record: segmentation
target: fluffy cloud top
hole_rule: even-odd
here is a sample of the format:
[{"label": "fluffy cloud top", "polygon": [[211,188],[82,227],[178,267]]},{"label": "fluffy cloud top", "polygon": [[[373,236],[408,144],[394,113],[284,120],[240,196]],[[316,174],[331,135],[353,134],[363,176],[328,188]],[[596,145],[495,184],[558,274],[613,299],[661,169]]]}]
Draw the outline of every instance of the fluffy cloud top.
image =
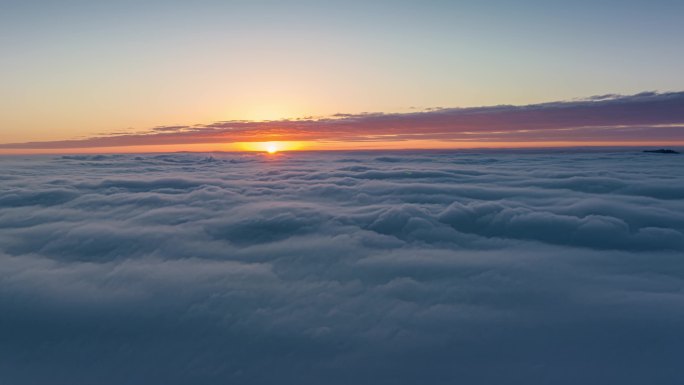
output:
[{"label": "fluffy cloud top", "polygon": [[0,144],[0,149],[51,149],[210,143],[248,142],[273,140],[290,141],[318,141],[371,142],[421,140],[433,140],[467,142],[608,142],[684,142],[684,92],[658,93],[646,92],[630,96],[604,95],[577,101],[547,103],[523,106],[498,106],[471,108],[452,108],[400,114],[369,113],[365,114],[339,114],[330,118],[271,121],[266,122],[232,121],[192,126],[165,126],[134,134],[115,134],[84,139],[41,142]]},{"label": "fluffy cloud top", "polygon": [[271,156],[236,154],[191,155],[187,154],[0,158],[0,384],[307,384],[486,384],[497,383],[562,384],[678,384],[684,334],[684,170],[680,156],[620,151],[564,152],[502,151],[494,152],[300,153]]}]

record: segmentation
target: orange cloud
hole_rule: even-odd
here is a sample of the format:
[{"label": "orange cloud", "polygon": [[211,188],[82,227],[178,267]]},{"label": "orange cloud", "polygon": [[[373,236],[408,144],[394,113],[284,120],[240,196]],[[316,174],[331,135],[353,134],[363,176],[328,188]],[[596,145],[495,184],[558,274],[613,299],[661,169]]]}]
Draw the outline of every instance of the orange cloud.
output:
[{"label": "orange cloud", "polygon": [[67,149],[85,151],[96,149],[100,152],[110,149],[123,152],[156,149],[160,151],[181,150],[249,150],[264,151],[255,143],[280,142],[289,150],[304,149],[437,148],[504,147],[574,146],[579,145],[684,144],[684,92],[668,93],[645,93],[629,96],[610,95],[575,101],[557,102],[523,106],[497,106],[470,108],[435,109],[421,112],[398,114],[340,114],[326,118],[256,122],[250,121],[226,121],[206,125],[157,127],[142,133],[112,135],[73,140],[0,144],[0,152],[55,152]]}]

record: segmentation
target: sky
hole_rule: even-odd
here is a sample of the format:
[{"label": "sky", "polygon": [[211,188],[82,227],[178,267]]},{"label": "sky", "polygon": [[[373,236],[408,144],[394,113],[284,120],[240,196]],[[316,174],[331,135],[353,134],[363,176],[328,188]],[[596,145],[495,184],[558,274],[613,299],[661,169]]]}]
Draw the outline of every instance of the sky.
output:
[{"label": "sky", "polygon": [[[209,126],[218,122],[306,119],[314,121],[337,114],[385,113],[400,118],[435,108],[462,108],[507,105],[523,106],[576,100],[597,95],[635,95],[644,92],[676,92],[684,89],[681,73],[684,2],[678,1],[250,1],[65,1],[0,0],[0,144],[61,141],[148,133],[156,127]],[[282,149],[309,148],[440,147],[432,138],[411,142],[407,138],[386,142],[381,136],[363,146],[345,136],[282,144]],[[94,147],[87,141],[69,150],[102,151],[146,149],[257,149],[261,146],[213,140],[200,146],[196,140],[165,147],[143,141],[132,146]],[[449,137],[452,147],[596,143],[578,133],[574,138],[545,137],[519,141],[492,139],[465,143]],[[66,151],[56,145],[26,145],[0,151]],[[661,144],[684,141],[680,130],[658,140]],[[635,139],[615,137],[604,140],[599,144],[623,144]],[[248,141],[259,143],[280,138],[252,138]],[[680,118],[656,124],[681,124]],[[379,136],[394,128],[385,126]]]}]

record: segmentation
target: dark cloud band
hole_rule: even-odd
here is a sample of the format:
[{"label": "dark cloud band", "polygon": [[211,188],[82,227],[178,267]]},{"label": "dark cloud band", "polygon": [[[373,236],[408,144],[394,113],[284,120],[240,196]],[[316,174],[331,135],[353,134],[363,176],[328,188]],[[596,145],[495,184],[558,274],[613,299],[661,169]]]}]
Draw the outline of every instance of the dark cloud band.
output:
[{"label": "dark cloud band", "polygon": [[684,92],[654,93],[649,92],[630,96],[605,95],[578,101],[548,103],[523,106],[494,106],[490,107],[438,109],[422,112],[399,114],[370,113],[366,114],[340,114],[332,118],[271,121],[265,122],[231,121],[195,126],[170,126],[158,127],[141,134],[120,134],[76,140],[0,144],[0,149],[47,149],[221,143],[277,140],[300,141],[321,141],[370,142],[422,140],[481,142],[629,142],[658,141],[663,143],[684,141]]}]

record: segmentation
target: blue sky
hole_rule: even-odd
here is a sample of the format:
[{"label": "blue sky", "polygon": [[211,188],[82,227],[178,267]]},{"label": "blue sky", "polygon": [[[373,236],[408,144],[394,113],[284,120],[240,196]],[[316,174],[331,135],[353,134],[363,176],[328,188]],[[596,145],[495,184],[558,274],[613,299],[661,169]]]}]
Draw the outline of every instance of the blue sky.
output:
[{"label": "blue sky", "polygon": [[199,1],[191,2],[169,1],[4,1],[0,2],[0,48],[5,59],[0,64],[0,101],[8,108],[0,114],[4,142],[69,139],[131,129],[147,129],[158,125],[193,124],[235,119],[274,119],[370,111],[409,112],[413,108],[522,104],[561,100],[607,93],[632,94],[648,90],[673,91],[684,89],[684,79],[681,75],[684,3],[672,1],[535,1],[510,2],[404,1]]}]

